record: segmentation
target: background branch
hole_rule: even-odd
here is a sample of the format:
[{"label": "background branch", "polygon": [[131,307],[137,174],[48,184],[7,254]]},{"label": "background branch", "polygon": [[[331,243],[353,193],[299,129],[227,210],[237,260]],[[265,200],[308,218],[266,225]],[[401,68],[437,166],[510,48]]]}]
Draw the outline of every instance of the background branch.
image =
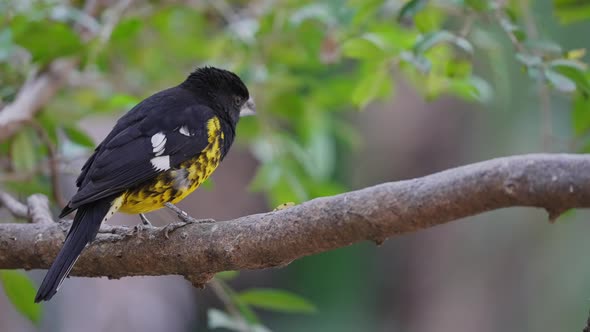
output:
[{"label": "background branch", "polygon": [[[224,270],[257,269],[285,265],[298,258],[341,247],[365,240],[380,242],[389,237],[428,228],[461,218],[496,209],[514,206],[537,207],[547,210],[552,221],[569,208],[590,208],[590,155],[538,154],[501,158],[456,168],[420,178],[383,184],[334,196],[315,199],[287,209],[208,224],[193,224],[175,228],[166,239],[167,228],[141,229],[109,226],[104,229],[108,233],[99,234],[97,240],[85,250],[72,273],[77,276],[118,278],[127,276],[179,274],[184,276],[197,286],[204,284],[216,273]],[[32,269],[49,267],[61,246],[68,224],[60,223],[0,224],[0,269]]]},{"label": "background branch", "polygon": [[49,65],[47,70],[39,75],[31,77],[22,87],[13,102],[5,106],[0,112],[0,142],[10,137],[18,131],[22,125],[26,123],[32,119],[50,99],[52,99],[55,95],[67,81],[68,74],[73,71],[78,62],[77,59],[64,58],[55,60]]}]

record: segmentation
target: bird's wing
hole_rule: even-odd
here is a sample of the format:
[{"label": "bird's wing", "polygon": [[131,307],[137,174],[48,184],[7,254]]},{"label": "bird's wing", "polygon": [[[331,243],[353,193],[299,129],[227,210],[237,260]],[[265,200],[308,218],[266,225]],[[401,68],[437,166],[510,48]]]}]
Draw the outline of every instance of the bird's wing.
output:
[{"label": "bird's wing", "polygon": [[83,168],[83,172],[78,180],[79,190],[72,198],[68,208],[72,209],[110,195],[116,194],[141,183],[201,153],[208,144],[208,136],[207,123],[215,116],[212,110],[204,106],[194,105],[179,110],[175,108],[167,111],[157,107],[138,120],[126,125],[123,117],[112,132],[99,147]]}]

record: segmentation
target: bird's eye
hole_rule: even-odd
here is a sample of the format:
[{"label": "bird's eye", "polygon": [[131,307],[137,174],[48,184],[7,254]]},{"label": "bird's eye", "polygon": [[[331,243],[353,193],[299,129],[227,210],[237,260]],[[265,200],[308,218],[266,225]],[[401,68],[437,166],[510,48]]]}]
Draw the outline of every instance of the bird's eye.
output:
[{"label": "bird's eye", "polygon": [[235,106],[241,106],[242,102],[243,102],[242,98],[238,96],[234,96],[234,102]]}]

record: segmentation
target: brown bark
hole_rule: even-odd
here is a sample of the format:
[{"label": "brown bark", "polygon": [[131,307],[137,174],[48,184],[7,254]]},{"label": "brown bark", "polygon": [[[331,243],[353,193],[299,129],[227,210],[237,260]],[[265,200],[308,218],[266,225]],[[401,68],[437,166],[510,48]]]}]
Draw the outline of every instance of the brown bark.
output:
[{"label": "brown bark", "polygon": [[[138,229],[106,226],[95,242],[87,247],[71,273],[76,276],[121,278],[127,276],[181,274],[199,287],[215,273],[226,270],[257,269],[285,265],[298,258],[368,240],[379,243],[389,237],[428,228],[461,218],[496,209],[518,206],[544,208],[552,221],[569,208],[590,208],[590,155],[552,154],[538,154],[500,158],[460,167],[416,179],[387,183],[334,196],[315,199],[296,206],[274,212],[245,216],[232,220],[165,228]],[[38,222],[29,224],[0,224],[0,269],[36,269],[49,267],[61,246],[68,224]]]}]

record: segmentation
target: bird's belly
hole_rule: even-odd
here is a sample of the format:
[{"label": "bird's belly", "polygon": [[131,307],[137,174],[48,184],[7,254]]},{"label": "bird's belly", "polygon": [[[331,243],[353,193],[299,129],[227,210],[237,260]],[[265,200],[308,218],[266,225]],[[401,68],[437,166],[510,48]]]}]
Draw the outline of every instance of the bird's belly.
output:
[{"label": "bird's belly", "polygon": [[182,200],[196,189],[210,176],[220,163],[220,155],[219,142],[217,141],[209,146],[198,156],[182,163],[176,168],[162,173],[153,179],[149,180],[138,186],[123,193],[123,203],[118,211],[131,214],[145,213],[162,208],[167,201],[174,204]]}]

